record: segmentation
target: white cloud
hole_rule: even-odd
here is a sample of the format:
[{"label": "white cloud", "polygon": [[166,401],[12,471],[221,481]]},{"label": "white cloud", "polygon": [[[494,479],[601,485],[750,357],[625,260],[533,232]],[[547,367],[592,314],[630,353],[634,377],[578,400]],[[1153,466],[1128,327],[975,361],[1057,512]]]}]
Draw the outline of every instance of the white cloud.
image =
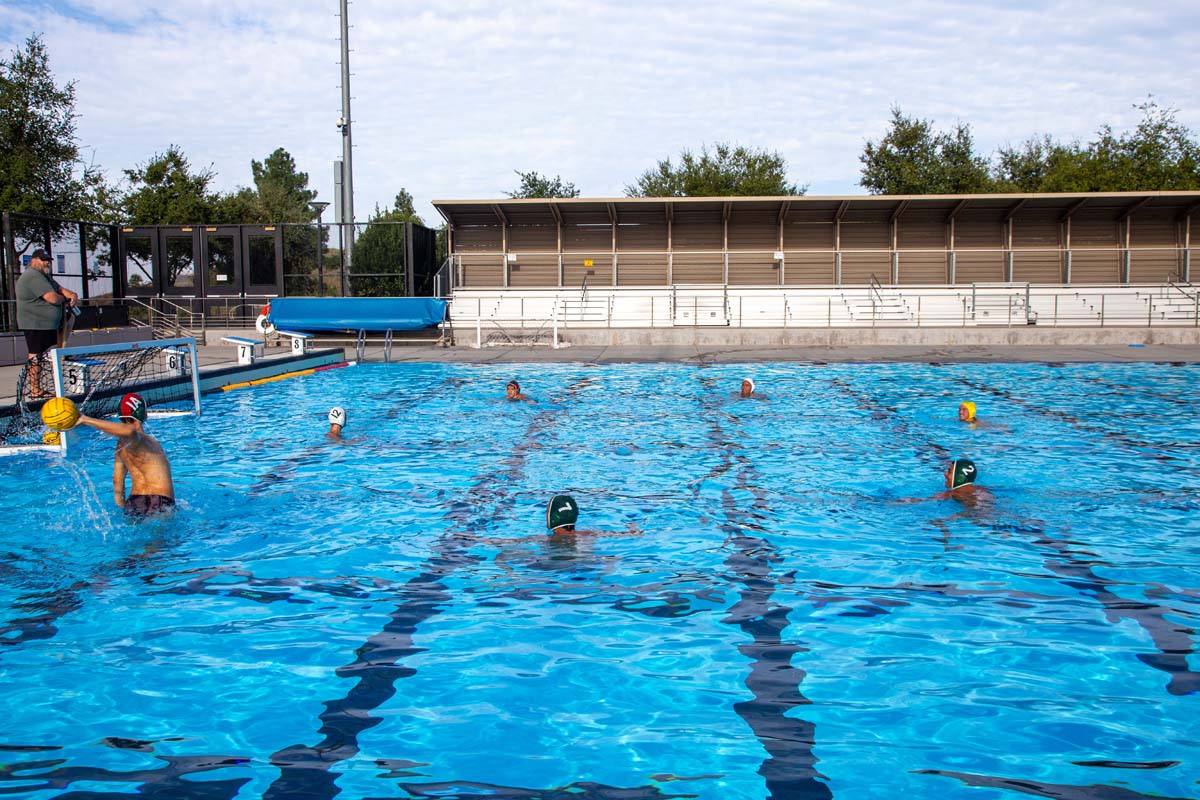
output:
[{"label": "white cloud", "polygon": [[[429,199],[498,196],[518,183],[513,169],[563,175],[589,196],[615,195],[658,159],[723,139],[778,150],[788,158],[793,179],[820,193],[856,193],[861,146],[885,131],[892,104],[944,127],[966,121],[983,151],[1039,133],[1086,140],[1104,122],[1121,129],[1139,118],[1132,106],[1150,94],[1180,109],[1179,121],[1200,131],[1196,91],[1198,19],[1191,4],[1170,0],[1133,6],[1116,0],[976,3],[924,0],[902,3],[679,0],[575,3],[432,0],[399,6],[387,0],[358,0],[351,4],[356,207],[361,216],[406,186],[429,221],[436,221]],[[337,0],[91,0],[18,2],[0,26],[0,42],[9,50],[32,31],[44,31],[57,75],[78,80],[81,139],[114,175],[177,142],[196,165],[214,165],[220,189],[250,183],[249,162],[282,145],[292,153],[325,200],[332,195],[332,164],[342,145],[333,123],[340,113]]]}]

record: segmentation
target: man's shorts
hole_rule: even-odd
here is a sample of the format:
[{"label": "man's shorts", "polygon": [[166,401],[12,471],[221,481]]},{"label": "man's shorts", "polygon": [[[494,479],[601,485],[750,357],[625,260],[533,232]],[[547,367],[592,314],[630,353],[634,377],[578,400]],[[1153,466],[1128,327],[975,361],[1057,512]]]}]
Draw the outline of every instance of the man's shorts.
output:
[{"label": "man's shorts", "polygon": [[48,330],[23,330],[28,352],[32,356],[39,356],[48,350],[56,346],[58,342],[58,329],[50,329]]},{"label": "man's shorts", "polygon": [[127,499],[124,508],[126,515],[134,517],[145,517],[154,514],[169,512],[175,505],[175,501],[169,497],[158,495],[130,495]]}]

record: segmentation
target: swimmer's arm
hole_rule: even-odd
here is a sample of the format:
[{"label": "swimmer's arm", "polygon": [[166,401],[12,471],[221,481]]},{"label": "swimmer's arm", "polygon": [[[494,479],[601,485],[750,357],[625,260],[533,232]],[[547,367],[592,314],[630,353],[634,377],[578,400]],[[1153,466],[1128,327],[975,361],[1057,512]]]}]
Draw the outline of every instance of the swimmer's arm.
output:
[{"label": "swimmer's arm", "polygon": [[81,415],[77,424],[87,425],[103,432],[116,436],[131,436],[135,434],[137,430],[137,426],[133,423],[120,423],[97,419],[85,415]]},{"label": "swimmer's arm", "polygon": [[114,456],[113,479],[113,494],[116,505],[123,508],[126,502],[125,493],[125,481],[127,473],[127,469],[120,456]]},{"label": "swimmer's arm", "polygon": [[628,536],[641,536],[644,532],[630,523],[624,531],[581,530],[577,529],[569,532],[556,533],[552,533],[551,536],[565,537],[570,536],[603,536],[607,537]]},{"label": "swimmer's arm", "polygon": [[904,498],[891,501],[896,504],[909,504],[948,499],[953,495],[948,491],[944,491],[929,497],[923,498]]}]

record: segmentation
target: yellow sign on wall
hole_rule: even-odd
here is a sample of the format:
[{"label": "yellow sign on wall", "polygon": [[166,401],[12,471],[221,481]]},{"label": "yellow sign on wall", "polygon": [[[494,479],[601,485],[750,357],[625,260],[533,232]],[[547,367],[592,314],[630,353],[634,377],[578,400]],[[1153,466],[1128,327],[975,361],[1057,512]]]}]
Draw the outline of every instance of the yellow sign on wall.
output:
[{"label": "yellow sign on wall", "polygon": [[594,266],[594,261],[591,259],[585,259],[582,265],[586,267],[590,267]]}]

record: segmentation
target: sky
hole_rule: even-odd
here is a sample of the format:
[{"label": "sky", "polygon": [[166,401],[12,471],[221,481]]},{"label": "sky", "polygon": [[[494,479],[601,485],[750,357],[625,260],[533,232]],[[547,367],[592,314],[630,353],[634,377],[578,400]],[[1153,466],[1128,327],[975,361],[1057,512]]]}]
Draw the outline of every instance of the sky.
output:
[{"label": "sky", "polygon": [[[807,186],[809,195],[862,194],[859,157],[865,144],[885,135],[893,106],[944,129],[966,122],[982,154],[1040,133],[1088,142],[1102,124],[1128,131],[1142,115],[1134,106],[1148,98],[1177,110],[1178,121],[1200,132],[1200,18],[1193,0],[1004,0],[996,2],[841,0],[528,0],[518,3],[495,0],[355,0],[349,6],[356,218],[362,220],[406,187],[427,223],[440,224],[432,199],[500,198],[520,184],[515,170],[562,176],[588,197],[615,197],[660,160],[722,141],[778,152],[786,158],[791,181]],[[7,56],[33,33],[42,34],[58,81],[77,81],[78,137],[86,155],[114,179],[176,143],[195,167],[215,170],[214,188],[225,191],[252,184],[249,164],[283,146],[325,201],[333,200],[333,161],[341,156],[339,0],[2,0],[0,45]]]}]

